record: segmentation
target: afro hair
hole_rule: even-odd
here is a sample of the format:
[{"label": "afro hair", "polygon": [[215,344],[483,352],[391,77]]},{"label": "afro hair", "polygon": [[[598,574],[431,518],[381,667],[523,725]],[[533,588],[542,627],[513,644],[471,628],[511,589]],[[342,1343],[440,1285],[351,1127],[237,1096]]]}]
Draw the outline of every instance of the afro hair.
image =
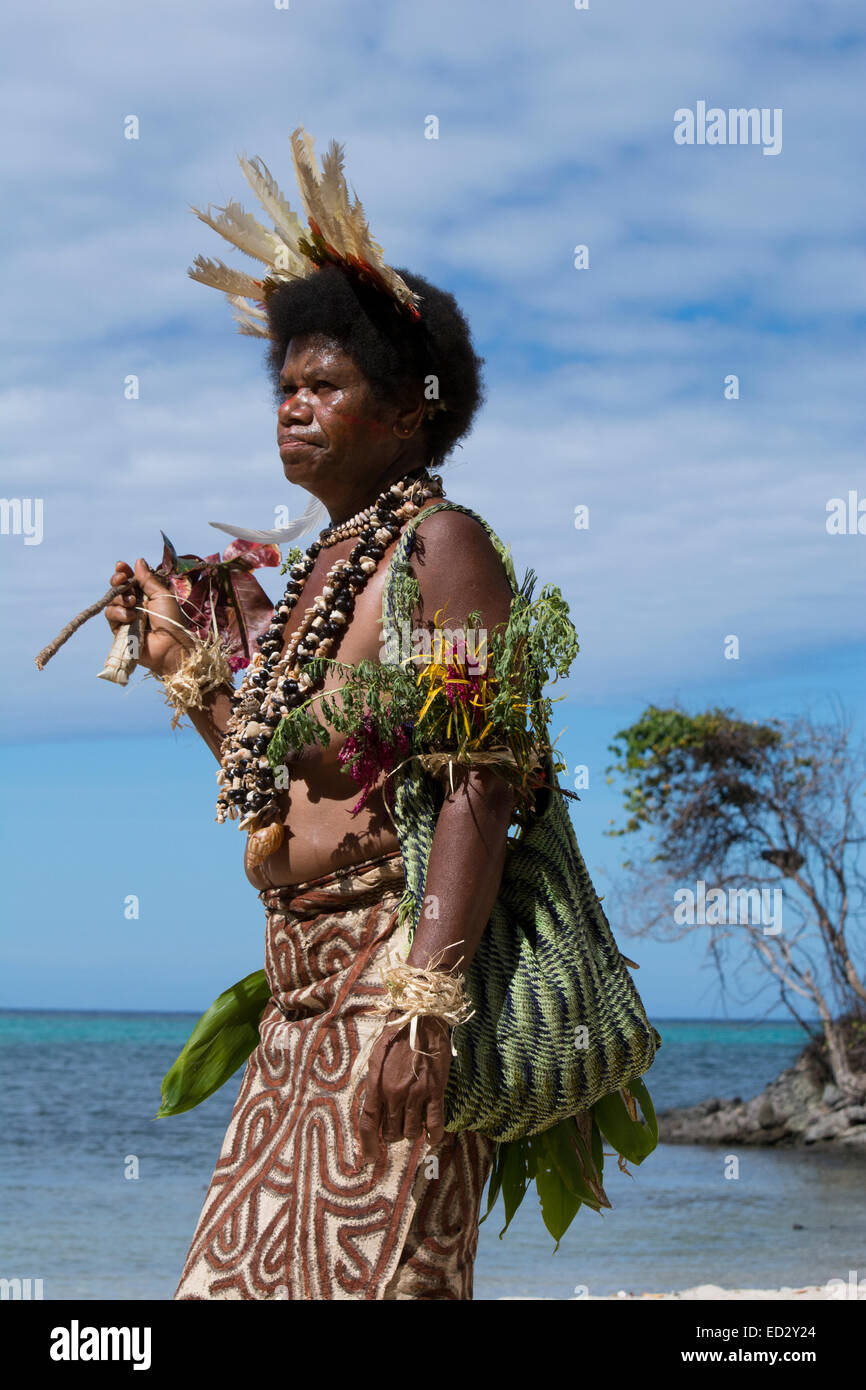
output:
[{"label": "afro hair", "polygon": [[483,400],[482,359],[474,352],[469,325],[453,296],[403,268],[397,270],[410,288],[422,297],[419,320],[413,320],[387,296],[335,265],[326,264],[310,276],[280,284],[268,297],[267,308],[271,341],[267,362],[277,398],[283,399],[278,380],[290,340],[297,335],[320,335],[337,342],[363,372],[379,400],[397,404],[406,385],[415,384],[430,392],[433,377],[431,400],[439,399],[443,407],[424,420],[424,427],[432,464],[437,467],[466,435]]}]

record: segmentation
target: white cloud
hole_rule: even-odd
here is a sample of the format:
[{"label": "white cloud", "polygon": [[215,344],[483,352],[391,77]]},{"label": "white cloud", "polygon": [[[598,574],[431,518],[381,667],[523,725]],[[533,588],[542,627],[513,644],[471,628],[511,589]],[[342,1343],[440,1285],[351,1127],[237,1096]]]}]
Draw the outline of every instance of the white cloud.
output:
[{"label": "white cloud", "polygon": [[[389,257],[458,289],[488,363],[489,405],[451,473],[450,493],[488,516],[519,557],[567,592],[585,646],[573,687],[582,693],[668,687],[719,656],[720,632],[738,631],[763,662],[846,640],[856,619],[858,540],[825,536],[823,504],[862,479],[862,387],[852,343],[863,298],[855,188],[862,185],[851,53],[864,22],[852,3],[766,16],[744,1],[708,8],[682,0],[575,11],[566,5],[501,3],[359,6],[294,0],[289,12],[225,2],[74,9],[55,3],[16,10],[0,119],[19,133],[5,145],[4,422],[6,495],[45,497],[45,543],[0,536],[12,729],[156,724],[165,717],[156,690],[120,694],[94,679],[108,636],[91,623],[39,677],[31,656],[55,628],[104,589],[115,558],[158,555],[161,526],[184,551],[220,548],[209,518],[266,526],[285,494],[259,345],[236,336],[222,297],[187,280],[184,270],[198,250],[222,255],[217,237],[188,214],[187,204],[245,196],[236,151],[262,154],[292,199],[287,132],[302,119],[322,147],[332,135],[347,143],[347,168]],[[784,152],[773,160],[752,148],[677,148],[672,137],[674,109],[697,101],[784,107]],[[589,534],[572,530],[573,505],[589,499],[594,513]],[[123,141],[122,118],[133,111],[142,119],[141,140]],[[124,402],[121,384],[130,372],[141,376],[141,400]],[[571,268],[575,242],[591,245],[591,270]],[[721,399],[725,373],[741,375],[741,400]],[[422,121],[440,115],[440,141],[424,141]]]}]

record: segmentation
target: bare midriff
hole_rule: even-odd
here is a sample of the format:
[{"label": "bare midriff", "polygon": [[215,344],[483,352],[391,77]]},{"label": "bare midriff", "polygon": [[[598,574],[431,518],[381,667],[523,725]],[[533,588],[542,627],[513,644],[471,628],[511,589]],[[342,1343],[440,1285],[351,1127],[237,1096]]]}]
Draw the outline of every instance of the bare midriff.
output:
[{"label": "bare midriff", "polygon": [[[287,834],[279,849],[255,869],[244,863],[248,879],[257,890],[305,882],[399,849],[399,842],[380,787],[370,795],[362,809],[353,816],[352,809],[361,798],[361,789],[339,762],[339,754],[348,736],[331,731],[331,741],[325,748],[316,742],[298,751],[288,761],[290,788],[279,795]],[[374,575],[356,599],[354,612],[334,659],[352,666],[364,659],[381,660],[381,616],[385,576],[397,542],[387,549]],[[286,644],[302,618],[305,610],[324,587],[326,575],[337,559],[347,557],[356,542],[350,539],[320,552],[285,632]],[[339,668],[330,671],[320,691],[335,690],[344,682]]]}]

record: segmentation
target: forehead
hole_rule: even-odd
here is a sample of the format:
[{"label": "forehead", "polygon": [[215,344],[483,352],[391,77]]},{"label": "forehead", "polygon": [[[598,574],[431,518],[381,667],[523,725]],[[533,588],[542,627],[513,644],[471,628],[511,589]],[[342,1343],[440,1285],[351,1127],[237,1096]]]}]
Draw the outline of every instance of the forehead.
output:
[{"label": "forehead", "polygon": [[304,372],[327,368],[332,371],[339,370],[346,376],[352,378],[363,376],[353,358],[348,355],[338,342],[324,335],[305,334],[290,338],[282,367],[282,374]]}]

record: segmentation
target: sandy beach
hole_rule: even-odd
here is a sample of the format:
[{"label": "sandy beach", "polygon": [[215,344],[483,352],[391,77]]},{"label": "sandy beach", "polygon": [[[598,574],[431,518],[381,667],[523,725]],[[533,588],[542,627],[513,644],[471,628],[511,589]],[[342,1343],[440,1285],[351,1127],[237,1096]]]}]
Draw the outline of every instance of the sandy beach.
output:
[{"label": "sandy beach", "polygon": [[626,1291],[606,1296],[586,1295],[586,1299],[593,1299],[597,1301],[637,1299],[647,1300],[744,1301],[827,1301],[866,1300],[866,1286],[858,1290],[845,1284],[843,1291],[839,1285],[804,1286],[797,1288],[783,1287],[779,1289],[748,1289],[726,1288],[711,1284],[701,1285],[684,1290],[664,1293],[633,1293]]},{"label": "sandy beach", "polygon": [[[693,1301],[866,1301],[866,1279],[859,1289],[847,1281],[840,1280],[835,1283],[792,1288],[784,1286],[778,1289],[750,1289],[726,1288],[712,1284],[699,1285],[685,1290],[660,1293],[635,1293],[624,1290],[612,1295],[601,1295],[585,1294],[567,1301],[607,1301],[630,1300]],[[517,1301],[517,1297],[507,1297],[498,1301]],[[542,1299],[520,1299],[520,1301],[550,1301]]]}]

